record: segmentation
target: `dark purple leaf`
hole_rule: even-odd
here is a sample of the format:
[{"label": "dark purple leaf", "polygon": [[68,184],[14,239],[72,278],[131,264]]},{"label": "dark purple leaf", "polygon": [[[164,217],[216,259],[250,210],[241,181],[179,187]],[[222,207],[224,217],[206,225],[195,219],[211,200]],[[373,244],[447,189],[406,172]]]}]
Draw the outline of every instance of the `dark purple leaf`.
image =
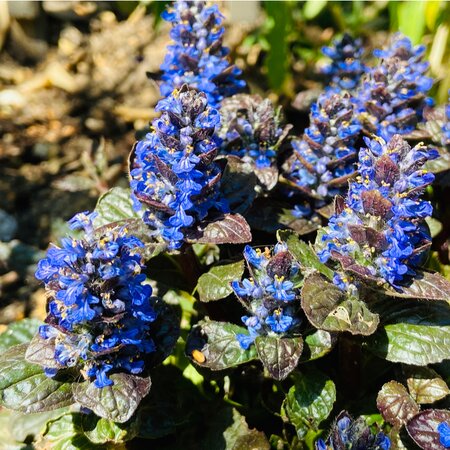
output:
[{"label": "dark purple leaf", "polygon": [[416,270],[416,274],[406,286],[401,286],[397,291],[392,288],[386,288],[386,292],[389,296],[415,299],[438,300],[447,301],[450,297],[450,282],[440,274]]},{"label": "dark purple leaf", "polygon": [[384,182],[391,185],[397,178],[400,170],[397,164],[396,165],[389,156],[385,154],[380,157],[377,161],[375,165],[375,180],[380,186]]},{"label": "dark purple leaf", "polygon": [[366,213],[384,218],[388,216],[391,211],[392,205],[390,201],[382,196],[380,192],[376,190],[372,190],[370,191],[363,191],[361,195],[364,211]]},{"label": "dark purple leaf", "polygon": [[186,238],[189,243],[204,243],[219,244],[232,243],[237,244],[250,242],[252,238],[250,227],[244,218],[238,214],[226,214],[219,217],[216,220],[202,224],[195,230],[189,234],[186,232]]},{"label": "dark purple leaf", "polygon": [[377,407],[385,420],[395,427],[400,427],[419,412],[419,408],[415,401],[411,397],[403,385],[395,381],[391,381],[385,384],[384,384],[377,397]]},{"label": "dark purple leaf", "polygon": [[379,322],[379,316],[371,312],[363,301],[350,297],[322,275],[315,273],[306,278],[301,293],[301,302],[302,308],[311,324],[317,328],[329,331],[347,331],[355,335],[369,335],[375,332]]},{"label": "dark purple leaf", "polygon": [[450,423],[450,411],[446,410],[429,409],[420,412],[410,419],[406,426],[407,432],[417,445],[424,450],[444,450],[445,447],[440,443],[440,437],[437,428],[440,423],[445,422]]},{"label": "dark purple leaf", "polygon": [[372,228],[360,225],[353,225],[349,224],[348,227],[351,236],[359,245],[366,244],[370,247],[374,247],[377,251],[381,251],[385,250],[387,242],[383,233],[377,231]]},{"label": "dark purple leaf", "polygon": [[259,357],[264,366],[272,377],[277,380],[283,380],[294,370],[298,363],[303,349],[303,341],[300,336],[296,337],[260,336],[258,336],[255,341],[256,350]]},{"label": "dark purple leaf", "polygon": [[95,414],[106,419],[121,423],[126,422],[134,413],[140,402],[150,392],[151,382],[149,377],[141,377],[129,374],[121,373],[117,373],[110,376],[111,380],[115,383],[111,386],[106,386],[102,388],[98,388],[92,383],[88,381],[73,384],[73,395],[75,400],[82,406],[92,410]]}]

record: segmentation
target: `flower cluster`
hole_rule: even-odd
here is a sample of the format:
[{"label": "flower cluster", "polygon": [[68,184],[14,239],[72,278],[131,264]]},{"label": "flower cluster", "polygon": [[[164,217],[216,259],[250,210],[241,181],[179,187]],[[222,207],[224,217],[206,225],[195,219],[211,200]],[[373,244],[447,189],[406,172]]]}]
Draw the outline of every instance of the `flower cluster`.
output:
[{"label": "flower cluster", "polygon": [[351,97],[347,94],[338,94],[330,91],[321,95],[315,104],[311,106],[310,125],[305,131],[301,140],[294,140],[292,144],[294,151],[293,163],[289,165],[286,176],[291,181],[309,196],[321,199],[331,198],[346,189],[348,177],[354,172],[357,153],[355,145],[361,131],[361,126],[354,113],[354,107]]},{"label": "flower cluster", "polygon": [[389,450],[391,447],[390,439],[381,431],[375,434],[369,428],[362,417],[354,420],[344,411],[338,417],[326,442],[320,438],[315,445],[316,450],[338,450],[350,448],[369,450]]},{"label": "flower cluster", "polygon": [[162,81],[160,88],[162,96],[167,97],[175,88],[179,88],[186,83],[189,87],[198,89],[206,94],[209,103],[216,108],[224,98],[234,94],[246,86],[245,82],[238,79],[242,71],[235,66],[230,65],[226,57],[230,51],[222,45],[224,29],[222,25],[222,16],[216,4],[209,5],[202,1],[189,1],[177,0],[172,7],[168,8],[162,15],[164,19],[172,23],[172,29],[170,35],[173,41],[168,47],[166,56],[161,68],[163,72]]},{"label": "flower cluster", "polygon": [[159,101],[156,107],[156,111],[162,111],[161,117],[153,121],[153,131],[146,135],[145,139],[137,143],[131,169],[131,181],[132,195],[135,209],[139,211],[146,205],[143,217],[144,221],[153,229],[152,234],[163,238],[169,245],[170,250],[179,248],[183,242],[185,229],[192,226],[207,215],[212,207],[224,212],[228,209],[218,190],[221,174],[220,167],[213,161],[219,149],[220,140],[215,134],[215,128],[220,124],[220,116],[217,110],[209,107],[205,94],[188,89],[185,84],[180,90],[176,90],[168,97]]},{"label": "flower cluster", "polygon": [[82,239],[63,238],[60,247],[50,247],[46,257],[39,262],[36,277],[44,282],[49,299],[47,323],[39,328],[40,337],[54,341],[55,366],[46,368],[46,375],[54,376],[59,368],[76,367],[99,388],[113,384],[107,373],[113,371],[123,371],[138,375],[144,370],[144,357],[156,349],[150,335],[150,324],[155,320],[157,315],[153,307],[152,289],[145,281],[145,274],[141,273],[144,266],[137,250],[143,245],[139,239],[128,235],[125,228],[106,231],[98,235],[94,232],[92,220],[95,216],[86,212],[77,214],[69,223],[73,230],[84,230],[85,234]]},{"label": "flower cluster", "polygon": [[242,317],[243,322],[247,327],[250,334],[238,334],[237,338],[242,348],[247,349],[259,335],[265,335],[271,332],[279,334],[293,332],[300,323],[298,316],[299,304],[299,296],[298,283],[299,267],[292,257],[284,243],[277,243],[272,254],[267,247],[264,252],[249,246],[245,246],[244,255],[252,278],[232,282],[231,286],[239,299],[248,310],[250,314]]},{"label": "flower cluster", "polygon": [[[437,151],[418,145],[412,148],[397,134],[387,143],[381,138],[365,139],[367,147],[359,152],[359,177],[351,182],[345,203],[330,220],[317,244],[321,261],[326,262],[331,258],[344,262],[364,275],[383,279],[395,287],[406,276],[414,273],[411,267],[420,263],[421,255],[430,244],[430,238],[423,224],[424,219],[432,214],[432,205],[420,197],[424,188],[433,181],[434,175],[421,168],[425,162],[438,156]],[[340,284],[337,276],[336,284]]]},{"label": "flower cluster", "polygon": [[322,52],[332,60],[330,64],[326,65],[322,70],[331,80],[328,88],[337,92],[341,90],[352,90],[357,87],[362,76],[368,69],[361,60],[363,52],[363,48],[361,40],[352,38],[349,34],[345,33],[341,39],[334,40],[331,46],[322,48]]},{"label": "flower cluster", "polygon": [[223,100],[220,111],[222,120],[219,136],[223,139],[223,153],[238,156],[254,163],[258,169],[269,167],[276,162],[277,150],[288,129],[281,127],[281,109],[275,110],[269,99],[263,99],[258,95],[238,94]]},{"label": "flower cluster", "polygon": [[371,70],[361,84],[356,94],[356,99],[358,106],[358,113],[367,131],[388,140],[395,134],[408,134],[414,130],[418,122],[422,121],[422,113],[425,106],[432,104],[432,100],[425,95],[432,86],[432,79],[424,75],[430,65],[423,59],[425,50],[423,46],[413,47],[410,40],[400,34],[396,34],[392,40],[390,46],[385,50],[377,50],[373,53],[381,59],[379,65]]}]

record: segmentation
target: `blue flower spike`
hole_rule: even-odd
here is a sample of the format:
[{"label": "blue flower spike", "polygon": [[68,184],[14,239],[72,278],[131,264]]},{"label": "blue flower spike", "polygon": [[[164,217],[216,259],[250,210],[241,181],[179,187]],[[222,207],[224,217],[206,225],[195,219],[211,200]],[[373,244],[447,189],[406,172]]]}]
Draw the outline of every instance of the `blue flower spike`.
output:
[{"label": "blue flower spike", "polygon": [[246,278],[241,281],[233,281],[231,285],[240,302],[246,307],[250,314],[242,317],[242,321],[248,330],[249,334],[238,334],[237,338],[242,348],[247,349],[259,335],[275,334],[280,335],[293,333],[300,324],[300,319],[298,313],[300,308],[298,283],[300,278],[299,265],[294,261],[285,244],[279,242],[272,251],[266,247],[264,251],[246,245],[244,255],[252,278]]},{"label": "blue flower spike", "polygon": [[357,87],[362,76],[368,69],[362,61],[362,58],[364,50],[361,39],[355,39],[346,32],[341,39],[334,40],[331,46],[321,48],[323,54],[331,59],[331,62],[322,69],[322,72],[330,78],[330,85],[326,88],[338,92],[345,90],[352,90]]},{"label": "blue flower spike", "polygon": [[[362,275],[377,280],[384,281],[397,288],[407,277],[414,274],[414,267],[419,265],[431,242],[423,221],[433,213],[431,203],[422,199],[423,190],[434,180],[434,175],[423,169],[424,162],[438,157],[437,151],[419,144],[413,148],[397,134],[387,144],[382,138],[365,139],[366,147],[359,152],[359,176],[350,182],[348,195],[340,211],[330,218],[329,223],[320,236],[316,244],[321,261],[326,262],[332,259],[348,266],[349,264]],[[346,281],[339,276],[335,276],[334,283],[342,288]]]},{"label": "blue flower spike", "polygon": [[368,75],[363,81],[358,89],[356,96],[358,116],[368,131],[388,140],[396,134],[406,135],[414,131],[418,123],[423,121],[423,111],[426,106],[431,106],[434,102],[426,95],[432,86],[433,82],[431,78],[425,75],[430,64],[424,60],[425,46],[414,47],[409,39],[397,32],[392,39],[389,46],[384,50],[375,50],[374,55],[381,59],[378,66],[369,71]]},{"label": "blue flower spike", "polygon": [[186,1],[178,0],[162,14],[163,19],[171,23],[172,27],[170,34],[173,42],[168,46],[166,56],[161,68],[163,72],[160,90],[163,97],[169,96],[173,91],[185,84],[206,94],[209,104],[214,107],[218,107],[223,99],[241,91],[247,84],[239,78],[241,70],[235,66],[230,64],[227,58],[229,50],[222,45],[224,30],[222,24],[223,16],[220,12],[217,4],[212,4],[202,1]]},{"label": "blue flower spike", "polygon": [[[101,388],[114,384],[109,377],[110,372],[142,373],[144,369],[144,358],[155,350],[155,345],[151,337],[151,324],[157,318],[151,286],[145,283],[144,265],[138,250],[144,245],[140,240],[127,234],[125,227],[95,233],[92,221],[97,214],[84,212],[76,215],[68,222],[71,229],[84,231],[83,239],[63,239],[60,247],[54,246],[49,249],[45,258],[38,263],[36,278],[44,282],[48,297],[48,314],[45,325],[40,326],[39,333],[42,338],[53,342],[56,366],[60,368],[77,368],[84,377],[93,381],[96,387]],[[44,371],[49,376],[55,376],[58,370],[51,366]]]},{"label": "blue flower spike", "polygon": [[302,139],[292,141],[294,152],[293,158],[288,164],[285,175],[298,189],[309,197],[315,198],[320,201],[331,200],[336,194],[342,194],[346,192],[348,178],[355,172],[357,156],[356,143],[362,128],[355,115],[353,102],[349,94],[339,94],[329,91],[320,96],[316,103],[311,106],[310,125],[305,131]]},{"label": "blue flower spike", "polygon": [[220,140],[215,133],[220,121],[220,116],[217,110],[208,106],[206,94],[189,89],[185,84],[180,90],[176,90],[168,97],[159,101],[155,109],[162,112],[161,117],[153,120],[153,129],[143,140],[138,142],[135,148],[131,168],[131,181],[132,197],[135,210],[142,212],[144,221],[150,228],[150,234],[161,238],[168,243],[169,249],[179,249],[184,241],[186,229],[191,229],[213,209],[219,212],[228,212],[228,205],[220,196],[219,188],[222,169],[214,160],[220,146]]}]

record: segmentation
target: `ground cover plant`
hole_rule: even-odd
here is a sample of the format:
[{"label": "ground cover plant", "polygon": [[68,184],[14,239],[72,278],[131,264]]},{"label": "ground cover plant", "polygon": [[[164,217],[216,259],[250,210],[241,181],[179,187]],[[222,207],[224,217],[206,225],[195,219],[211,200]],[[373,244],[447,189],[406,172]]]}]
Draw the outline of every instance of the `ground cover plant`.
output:
[{"label": "ground cover plant", "polygon": [[[406,27],[407,35],[394,28],[405,28],[405,8],[418,8],[412,1],[390,7],[389,14],[400,22],[377,43],[358,35],[364,13],[326,2],[265,4],[267,21],[249,31],[246,44],[263,52],[265,44],[276,45],[256,66],[267,78],[266,92],[256,85],[238,50],[226,47],[225,17],[218,3],[178,0],[162,10],[162,32],[170,36],[159,70],[146,70],[147,83],[160,91],[149,125],[137,121],[136,142],[128,147],[126,179],[101,148],[83,158],[84,173],[75,171],[53,182],[52,189],[90,192],[81,210],[66,201],[63,217],[68,219],[45,251],[1,237],[5,263],[23,265],[12,286],[30,277],[44,300],[40,315],[10,321],[0,336],[0,428],[5,437],[0,449],[77,449],[124,448],[249,450],[450,449],[450,314],[448,180],[450,168],[450,92],[442,102],[440,91],[446,73],[438,81],[419,36]],[[309,79],[307,63],[311,51],[291,28],[296,21],[319,19],[325,8],[352,18],[354,27],[344,26],[313,58],[321,61]],[[448,6],[434,1],[432,12],[438,41],[448,29]],[[133,37],[146,15],[140,4],[125,22],[127,36]],[[305,62],[299,89],[286,101],[299,60]],[[86,91],[87,104],[115,97],[108,88],[94,93]],[[85,127],[95,131],[97,112],[92,108],[86,120]],[[15,98],[12,90],[0,99],[0,106]],[[5,212],[1,232],[7,236],[9,215]],[[136,110],[115,109],[110,114],[137,114]],[[16,142],[11,130],[4,143]],[[444,59],[447,35],[439,50]],[[106,30],[114,21],[106,14]],[[99,23],[92,33],[99,39]],[[65,72],[65,82],[75,75]],[[6,285],[10,271],[1,278]],[[275,47],[284,60],[277,60]]]}]

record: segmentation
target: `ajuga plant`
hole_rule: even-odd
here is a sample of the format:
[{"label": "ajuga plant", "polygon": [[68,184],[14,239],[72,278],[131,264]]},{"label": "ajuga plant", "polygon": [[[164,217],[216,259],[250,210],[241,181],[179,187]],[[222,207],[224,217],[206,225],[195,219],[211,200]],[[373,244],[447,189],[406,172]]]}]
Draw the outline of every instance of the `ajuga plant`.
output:
[{"label": "ajuga plant", "polygon": [[168,242],[169,248],[176,249],[182,245],[184,237],[184,230],[205,217],[212,207],[222,212],[228,211],[226,201],[221,198],[218,190],[221,173],[220,167],[213,161],[219,149],[219,141],[215,133],[215,127],[220,123],[220,116],[217,110],[208,106],[207,98],[203,93],[188,89],[186,84],[180,90],[176,90],[166,98],[159,101],[156,110],[162,112],[162,116],[153,121],[153,131],[137,143],[131,165],[131,185],[136,210],[143,210],[143,204],[147,206],[143,215],[144,220],[150,227],[153,233]]},{"label": "ajuga plant", "polygon": [[[431,268],[449,272],[437,257],[446,253],[446,188],[425,169],[441,162],[430,141],[444,154],[442,135],[448,133],[440,108],[430,108],[427,94],[431,85],[421,47],[413,47],[407,39],[395,35],[389,48],[375,52],[381,61],[375,68],[366,68],[360,43],[345,36],[324,51],[333,60],[328,70],[330,84],[311,108],[310,122],[301,137],[292,139],[292,147],[279,145],[286,135],[278,110],[260,96],[235,94],[245,84],[236,78],[241,74],[226,59],[219,6],[181,0],[163,14],[172,24],[172,43],[163,66],[162,95],[150,133],[135,145],[130,156],[130,178],[101,196],[93,213],[81,212],[69,221],[68,236],[50,247],[37,266],[36,275],[41,289],[32,302],[46,296],[45,320],[26,320],[10,325],[0,337],[0,433],[7,448],[141,448],[146,442],[152,449],[331,450],[443,449],[449,446],[450,282]],[[435,113],[436,139],[420,127]],[[283,210],[295,206],[296,222]],[[273,36],[283,35],[275,24]]]},{"label": "ajuga plant", "polygon": [[293,156],[286,164],[285,176],[292,184],[293,189],[317,200],[318,205],[340,193],[345,191],[349,176],[354,173],[357,156],[356,144],[361,132],[362,127],[355,114],[355,107],[349,94],[335,93],[330,90],[320,96],[317,102],[311,106],[310,124],[300,140],[292,140]]},{"label": "ajuga plant", "polygon": [[[424,254],[430,246],[431,239],[423,221],[432,214],[432,205],[422,198],[423,191],[434,179],[434,175],[422,169],[426,161],[437,157],[437,152],[422,145],[412,147],[397,134],[390,141],[386,143],[383,139],[365,139],[366,147],[359,152],[359,167],[357,179],[350,182],[348,195],[343,202],[339,201],[337,213],[330,218],[328,226],[322,230],[317,245],[318,253],[323,263],[332,259],[340,262],[344,268],[351,267],[352,271],[360,275],[385,281],[395,287],[414,273],[413,267],[420,264]],[[342,278],[337,276],[337,283],[344,288]]]},{"label": "ajuga plant", "polygon": [[249,334],[238,334],[237,338],[242,348],[247,350],[258,335],[266,335],[271,332],[281,335],[294,334],[300,324],[299,315],[299,291],[297,287],[300,281],[299,266],[293,259],[284,243],[278,243],[271,253],[268,247],[263,251],[247,246],[243,252],[252,278],[245,278],[241,281],[236,280],[231,283],[234,293],[249,312],[249,316],[243,316],[242,320],[248,330]]},{"label": "ajuga plant", "polygon": [[[356,44],[347,36],[324,51],[336,59],[329,67],[330,74],[334,74],[338,79],[347,80],[348,88],[332,81],[329,87],[311,107],[310,123],[301,140],[292,140],[293,155],[283,166],[283,176],[292,183],[293,190],[292,195],[300,189],[305,197],[314,199],[313,206],[317,207],[330,202],[337,194],[346,195],[347,181],[356,171],[357,149],[363,144],[362,137],[373,133],[387,140],[396,134],[409,135],[415,130],[419,122],[423,122],[423,110],[433,103],[427,94],[432,85],[432,79],[424,75],[430,65],[423,60],[425,48],[421,46],[414,47],[409,39],[397,33],[386,49],[373,52],[380,60],[379,65],[368,69],[363,63],[359,63],[360,53],[355,56],[355,67],[360,67],[353,76],[344,77],[338,70],[340,58],[345,54],[344,48],[351,54]],[[346,60],[351,68],[351,60]],[[306,213],[310,215],[310,210],[306,209]]]},{"label": "ajuga plant", "polygon": [[30,343],[14,346],[6,352],[1,363],[3,382],[16,370],[15,394],[11,395],[6,385],[2,384],[4,404],[13,409],[24,412],[48,411],[70,405],[76,409],[81,407],[85,412],[92,411],[100,417],[122,423],[130,419],[141,401],[148,393],[151,385],[150,370],[171,352],[179,333],[178,320],[175,313],[158,298],[152,295],[152,288],[146,279],[143,252],[145,245],[140,239],[130,234],[126,223],[95,228],[93,222],[99,213],[82,212],[76,215],[69,221],[69,227],[80,236],[62,238],[60,246],[53,245],[48,251],[46,257],[39,261],[35,277],[44,283],[47,300],[47,317]]},{"label": "ajuga plant", "polygon": [[214,159],[219,150],[220,140],[214,131],[220,122],[220,116],[217,110],[209,106],[205,93],[190,89],[184,84],[180,90],[176,90],[168,97],[159,101],[155,109],[162,112],[161,117],[153,120],[153,131],[146,136],[144,140],[138,142],[132,155],[130,168],[132,196],[135,210],[142,211],[144,222],[149,225],[149,233],[155,237],[163,239],[171,250],[180,248],[187,237],[186,230],[192,233],[211,210],[221,213],[229,212],[226,199],[221,194],[219,189],[222,168]]},{"label": "ajuga plant", "polygon": [[334,40],[332,45],[322,47],[322,53],[331,59],[331,62],[322,68],[322,72],[329,78],[329,84],[326,89],[338,92],[345,90],[349,91],[355,89],[358,85],[362,76],[368,69],[362,59],[364,49],[361,39],[355,39],[346,32],[341,38]]},{"label": "ajuga plant", "polygon": [[392,39],[390,45],[384,50],[377,50],[373,53],[380,59],[379,65],[369,71],[367,77],[363,79],[356,95],[358,106],[358,115],[366,130],[371,133],[375,133],[387,140],[396,134],[406,135],[414,130],[419,122],[423,120],[423,110],[428,105],[432,105],[432,101],[427,95],[433,83],[432,79],[424,74],[430,65],[424,60],[425,46],[414,47],[409,39],[397,33]]},{"label": "ajuga plant", "polygon": [[184,83],[205,93],[211,106],[217,107],[224,97],[231,96],[244,88],[246,83],[238,78],[242,72],[235,65],[231,65],[227,59],[229,51],[222,43],[224,29],[222,25],[223,17],[218,8],[218,4],[208,4],[203,1],[188,1],[178,0],[161,15],[165,20],[172,23],[171,37],[173,42],[167,49],[167,53],[161,69],[163,72],[162,76],[161,93],[164,97],[169,96],[175,88],[180,88]]},{"label": "ajuga plant", "polygon": [[59,369],[74,367],[88,379],[92,379],[96,387],[101,388],[114,384],[108,373],[118,371],[134,374],[143,373],[145,356],[155,351],[155,344],[151,337],[151,324],[157,318],[151,286],[145,283],[144,265],[138,250],[145,245],[137,238],[127,235],[125,226],[95,235],[92,220],[96,214],[78,213],[69,223],[72,230],[84,230],[83,239],[64,238],[60,247],[50,247],[46,257],[39,262],[36,277],[44,282],[49,300],[48,305],[49,313],[46,319],[47,324],[40,327],[39,335],[54,346],[54,361],[43,361],[47,376],[55,376]]}]

